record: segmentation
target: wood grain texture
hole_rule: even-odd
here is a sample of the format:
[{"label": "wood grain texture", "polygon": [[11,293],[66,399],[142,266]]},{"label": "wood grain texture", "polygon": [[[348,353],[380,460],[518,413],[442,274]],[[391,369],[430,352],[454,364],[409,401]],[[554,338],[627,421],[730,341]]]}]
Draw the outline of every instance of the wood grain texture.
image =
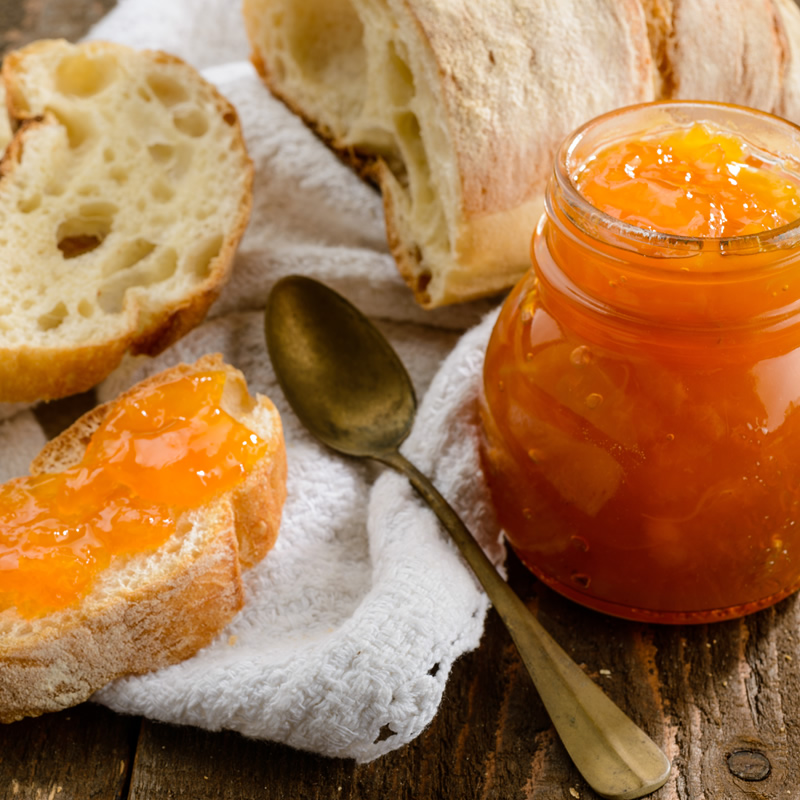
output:
[{"label": "wood grain texture", "polygon": [[137,718],[119,716],[96,705],[85,704],[68,711],[0,726],[0,800],[85,800],[92,798],[107,800],[124,800],[126,796],[140,722]]},{"label": "wood grain texture", "polygon": [[86,31],[116,4],[116,0],[0,0],[0,56],[9,49],[20,47],[36,39],[61,37],[74,41],[81,37]]}]

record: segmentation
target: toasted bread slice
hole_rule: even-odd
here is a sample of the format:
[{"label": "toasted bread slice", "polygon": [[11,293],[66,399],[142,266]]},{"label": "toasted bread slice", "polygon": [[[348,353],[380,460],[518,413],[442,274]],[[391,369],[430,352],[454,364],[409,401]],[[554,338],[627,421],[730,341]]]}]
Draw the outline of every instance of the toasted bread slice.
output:
[{"label": "toasted bread slice", "polygon": [[0,166],[0,401],[33,401],[64,396],[91,388],[115,367],[125,352],[156,354],[199,323],[229,276],[233,254],[247,223],[251,204],[252,169],[234,108],[190,66],[169,55],[100,42],[75,45],[49,39],[28,46],[5,57],[2,72],[13,136]]},{"label": "toasted bread slice", "polygon": [[[75,705],[116,677],[153,670],[185,659],[210,642],[243,605],[242,569],[260,561],[276,541],[285,494],[286,464],[282,427],[277,411],[267,397],[250,397],[242,373],[222,363],[220,357],[204,357],[194,364],[177,366],[143,381],[122,397],[142,386],[158,384],[200,370],[225,369],[226,379],[222,404],[224,409],[268,444],[264,455],[236,488],[203,507],[185,512],[178,520],[175,534],[155,551],[116,557],[99,575],[91,590],[72,606],[31,619],[23,618],[14,607],[0,612],[0,721],[7,722]],[[96,407],[44,448],[32,465],[32,474],[61,471],[80,461],[91,436],[113,405],[109,403]]]}]

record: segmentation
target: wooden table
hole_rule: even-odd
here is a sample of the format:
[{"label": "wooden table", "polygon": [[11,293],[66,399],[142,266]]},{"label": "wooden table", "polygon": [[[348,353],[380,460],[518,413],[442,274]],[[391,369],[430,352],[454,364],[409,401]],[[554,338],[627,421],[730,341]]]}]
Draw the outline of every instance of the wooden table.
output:
[{"label": "wooden table", "polygon": [[[494,612],[490,612],[480,649],[462,658],[452,670],[440,711],[428,729],[410,745],[367,765],[323,758],[271,743],[247,740],[234,733],[214,733],[121,716],[91,703],[57,714],[0,727],[0,800],[150,800],[170,798],[229,800],[396,800],[415,797],[420,800],[596,798],[569,762],[509,638]],[[514,560],[510,565],[510,581],[543,623],[606,692],[659,742],[674,761],[673,773],[666,786],[653,795],[654,800],[697,800],[759,798],[795,800],[800,794],[800,600],[796,597],[741,621],[692,627],[658,627],[615,620],[581,609],[541,586]],[[14,47],[34,38],[60,36],[75,39],[113,4],[114,0],[0,0],[0,47]],[[48,426],[76,413],[89,399],[78,397],[46,412]]]}]

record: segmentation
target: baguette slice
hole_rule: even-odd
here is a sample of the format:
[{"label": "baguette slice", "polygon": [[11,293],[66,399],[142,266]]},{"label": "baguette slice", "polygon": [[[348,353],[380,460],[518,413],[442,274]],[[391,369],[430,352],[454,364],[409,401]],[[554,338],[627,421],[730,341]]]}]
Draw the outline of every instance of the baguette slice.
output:
[{"label": "baguette slice", "polygon": [[100,42],[75,45],[46,39],[7,55],[1,73],[14,135],[0,164],[0,401],[37,401],[85,391],[107,375],[127,352],[156,354],[198,324],[230,275],[233,254],[248,221],[251,203],[252,169],[234,108],[193,69],[170,55]]},{"label": "baguette slice", "polygon": [[[80,603],[32,620],[23,619],[13,608],[0,612],[0,723],[68,707],[81,702],[114,678],[153,670],[186,659],[212,640],[243,605],[241,570],[258,562],[274,546],[286,491],[286,457],[281,423],[276,409],[265,396],[250,397],[242,373],[222,363],[218,356],[207,356],[192,365],[180,365],[141,382],[138,387],[162,383],[177,376],[205,369],[225,369],[227,376],[222,402],[224,409],[268,443],[266,453],[235,491],[222,495],[208,505],[182,514],[172,537],[156,551],[115,558]],[[96,407],[46,446],[32,464],[32,474],[62,470],[80,461],[89,439],[110,409],[111,403]]]},{"label": "baguette slice", "polygon": [[529,240],[543,208],[544,189],[558,145],[572,130],[600,113],[632,103],[671,98],[716,100],[754,106],[800,119],[800,92],[792,82],[800,69],[793,55],[800,41],[800,12],[792,0],[501,0],[485,3],[463,0],[307,0],[244,0],[243,11],[255,65],[271,91],[302,117],[339,154],[382,189],[389,244],[400,271],[422,306],[433,307],[490,294],[512,285],[529,266]]}]

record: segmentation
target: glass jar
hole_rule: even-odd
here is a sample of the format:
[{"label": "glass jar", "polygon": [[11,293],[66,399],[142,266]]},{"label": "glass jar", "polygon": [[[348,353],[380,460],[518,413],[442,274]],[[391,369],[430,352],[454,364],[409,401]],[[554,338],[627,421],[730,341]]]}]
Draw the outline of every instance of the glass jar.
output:
[{"label": "glass jar", "polygon": [[628,107],[596,119],[570,137],[557,156],[543,215],[532,240],[532,268],[506,299],[487,347],[480,410],[483,430],[482,463],[507,540],[527,566],[546,584],[585,606],[630,619],[677,623],[728,619],[767,607],[800,586],[800,220],[767,232],[724,239],[683,237],[637,227],[598,211],[577,191],[572,177],[600,149],[611,143],[700,120],[736,135],[795,175],[800,175],[800,129],[768,114],[721,104],[683,102]]}]

